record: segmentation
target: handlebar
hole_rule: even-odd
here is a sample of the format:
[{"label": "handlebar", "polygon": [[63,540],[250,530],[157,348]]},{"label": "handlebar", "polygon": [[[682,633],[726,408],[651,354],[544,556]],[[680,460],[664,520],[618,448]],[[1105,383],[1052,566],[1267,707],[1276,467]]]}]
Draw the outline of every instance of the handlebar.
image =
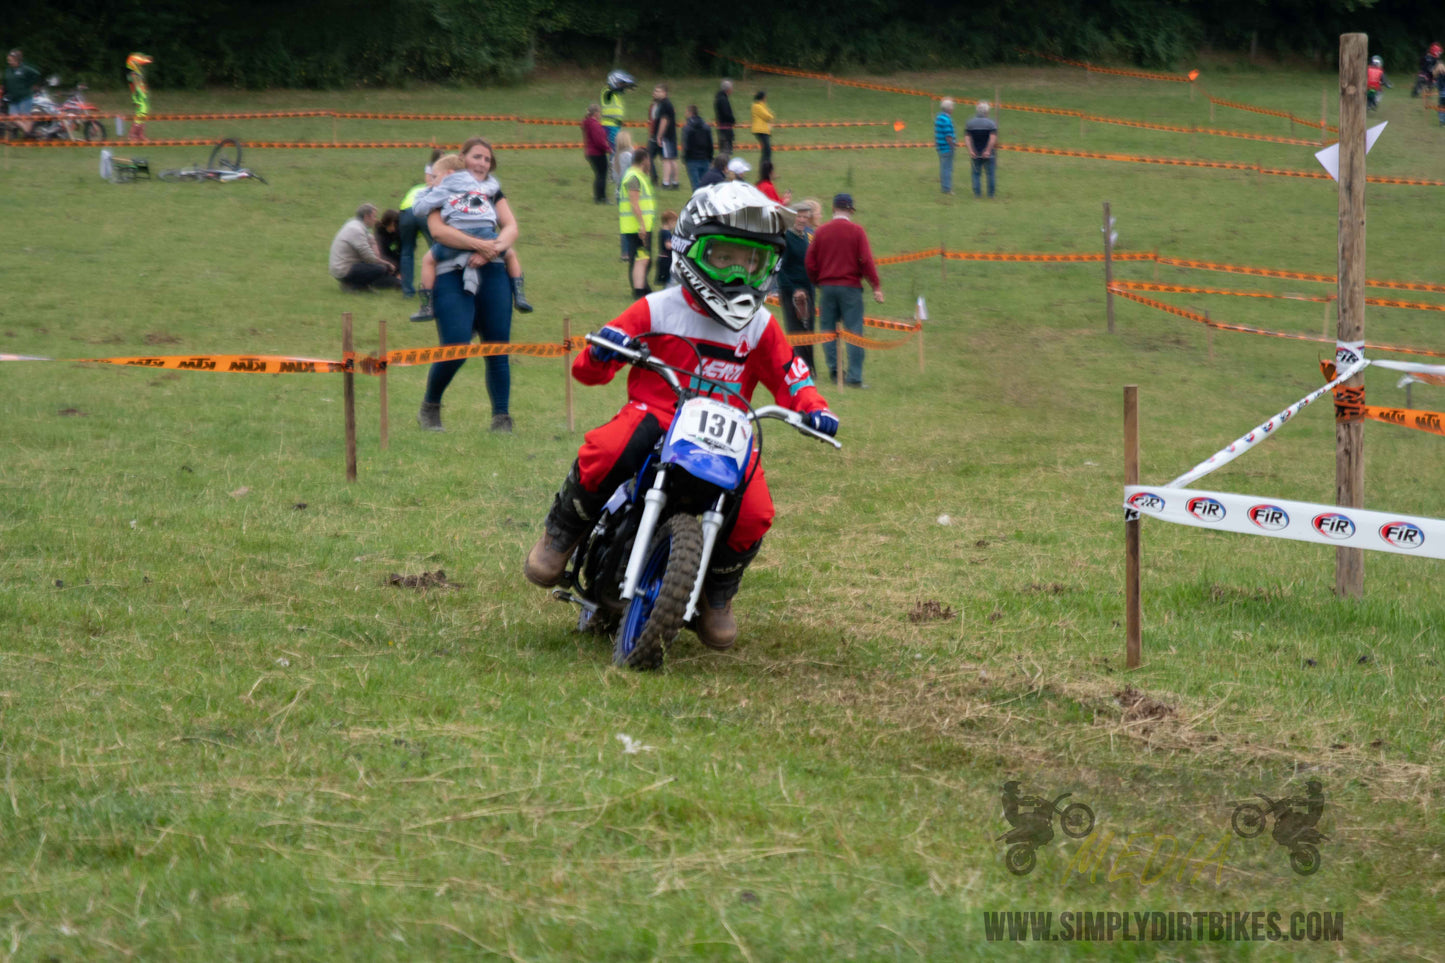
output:
[{"label": "handlebar", "polygon": [[[683,388],[672,366],[653,357],[645,344],[638,348],[632,348],[609,340],[589,332],[584,336],[587,343],[615,353],[631,364],[648,368],[658,374],[674,391],[680,398],[688,395],[688,390]],[[803,414],[777,405],[766,405],[751,410],[748,417],[755,422],[767,418],[781,420],[801,433],[841,449],[843,445],[833,437],[813,429],[805,423]]]}]

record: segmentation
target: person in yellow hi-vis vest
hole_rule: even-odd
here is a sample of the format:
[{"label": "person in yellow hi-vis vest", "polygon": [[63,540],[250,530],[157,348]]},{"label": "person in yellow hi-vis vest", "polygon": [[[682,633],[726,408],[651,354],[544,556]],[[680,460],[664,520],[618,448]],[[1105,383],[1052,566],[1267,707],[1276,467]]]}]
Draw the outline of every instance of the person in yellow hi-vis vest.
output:
[{"label": "person in yellow hi-vis vest", "polygon": [[625,71],[615,70],[607,75],[606,84],[601,93],[599,103],[601,108],[599,120],[607,137],[611,162],[611,180],[619,180],[624,172],[616,168],[616,144],[617,136],[623,124],[625,114],[624,93],[637,85],[635,79]]},{"label": "person in yellow hi-vis vest", "polygon": [[628,254],[629,274],[634,299],[644,297],[650,292],[646,279],[650,263],[651,240],[655,221],[655,188],[649,176],[650,159],[646,150],[636,150],[633,155],[632,162],[622,179],[618,205],[619,219],[619,232]]}]

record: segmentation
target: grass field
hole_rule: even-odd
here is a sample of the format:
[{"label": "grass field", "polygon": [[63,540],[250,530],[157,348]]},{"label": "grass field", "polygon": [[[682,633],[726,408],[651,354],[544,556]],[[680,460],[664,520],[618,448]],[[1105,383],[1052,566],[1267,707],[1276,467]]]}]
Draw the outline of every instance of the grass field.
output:
[{"label": "grass field", "polygon": [[[378,449],[376,381],[359,378],[360,480],[345,483],[340,378],[151,371],[61,362],[0,362],[0,769],[0,959],[195,959],[1011,959],[1020,955],[1232,960],[1287,950],[1239,941],[1067,942],[1044,948],[987,940],[986,911],[1282,912],[1344,913],[1344,940],[1300,946],[1310,958],[1442,960],[1442,570],[1439,562],[1370,553],[1363,601],[1336,599],[1327,548],[1144,524],[1145,667],[1123,671],[1121,385],[1141,386],[1144,480],[1163,483],[1317,385],[1326,346],[1221,333],[1124,301],[1109,337],[1099,266],[924,261],[884,268],[885,316],[906,319],[918,294],[929,302],[925,371],[913,346],[868,355],[868,392],[831,393],[845,447],[839,453],[774,430],[767,451],[778,520],[738,599],[742,643],[727,656],[706,652],[685,632],[661,674],[613,671],[605,646],[570,632],[575,615],[520,579],[521,561],[585,430],[619,407],[622,384],[576,391],[577,432],[566,430],[561,361],[515,358],[512,437],[492,435],[480,364],[464,367],[447,396],[445,435],[414,428],[424,370],[391,372],[391,447]],[[94,150],[0,150],[0,197],[5,198],[0,352],[66,358],[217,352],[339,357],[340,315],[352,312],[362,352],[386,318],[392,347],[433,345],[434,329],[405,323],[414,301],[342,295],[325,273],[328,240],[361,200],[393,207],[425,163],[423,150],[248,150],[270,186],[101,182]],[[957,197],[940,197],[932,150],[778,152],[778,183],[805,197],[851,191],[879,256],[915,250],[1098,251],[1103,201],[1118,219],[1119,249],[1332,274],[1337,200],[1331,182],[1002,152],[997,200],[974,201],[961,163]],[[517,214],[533,314],[514,317],[513,341],[544,342],[602,325],[628,303],[612,211],[592,205],[581,151],[498,151],[498,174]],[[1208,99],[1187,87],[1049,68],[888,78],[897,84],[1174,124],[1211,125]],[[517,89],[153,94],[159,112],[316,108],[580,117],[594,83],[561,78]],[[1311,148],[1113,127],[1004,109],[1006,143],[1314,168]],[[1331,501],[1334,460],[1330,412],[1323,402],[1203,485],[1271,497]],[[1369,276],[1438,281],[1440,187],[1370,186]],[[1441,517],[1441,439],[1369,425],[1367,507]],[[1049,797],[1070,791],[1098,814],[1093,836],[1045,845],[1027,877],[1004,868],[999,787],[1008,778]],[[1230,833],[1234,801],[1297,794],[1311,777],[1326,784],[1321,870],[1297,877],[1280,846]],[[153,136],[461,141],[475,125],[315,119],[155,123]],[[923,99],[766,77],[778,120],[904,119],[903,139],[928,139],[933,112]],[[1438,122],[1396,89],[1377,116],[1392,123],[1370,156],[1371,173],[1442,178]],[[1201,81],[1214,96],[1315,116],[1334,76],[1214,67]],[[1320,335],[1320,304],[1163,294],[1223,320]],[[1370,339],[1445,349],[1434,313],[1371,308]],[[1159,279],[1274,292],[1324,293],[1320,285],[1164,269]],[[893,140],[891,128],[779,131],[774,144]],[[1288,120],[1218,108],[1211,126],[1289,136]],[[498,143],[577,139],[577,129],[498,124],[483,130]],[[710,103],[712,80],[672,78],[674,103]],[[420,592],[386,582],[439,569],[458,587]],[[153,169],[205,158],[200,148],[150,148]],[[1367,376],[1372,404],[1404,403],[1387,372]],[[1416,386],[1415,408],[1441,409],[1441,389]],[[1116,276],[1153,280],[1152,264],[1121,264]],[[931,601],[946,618],[912,621]]]}]

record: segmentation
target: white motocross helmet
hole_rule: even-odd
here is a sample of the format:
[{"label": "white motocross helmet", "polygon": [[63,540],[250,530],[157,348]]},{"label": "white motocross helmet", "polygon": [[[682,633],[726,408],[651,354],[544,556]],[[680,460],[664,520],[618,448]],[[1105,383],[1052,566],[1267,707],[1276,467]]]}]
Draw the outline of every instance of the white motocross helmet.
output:
[{"label": "white motocross helmet", "polygon": [[673,236],[673,275],[713,319],[733,331],[741,331],[763,306],[767,289],[785,249],[784,235],[794,222],[794,212],[775,202],[745,182],[733,181],[698,189],[680,214]]}]

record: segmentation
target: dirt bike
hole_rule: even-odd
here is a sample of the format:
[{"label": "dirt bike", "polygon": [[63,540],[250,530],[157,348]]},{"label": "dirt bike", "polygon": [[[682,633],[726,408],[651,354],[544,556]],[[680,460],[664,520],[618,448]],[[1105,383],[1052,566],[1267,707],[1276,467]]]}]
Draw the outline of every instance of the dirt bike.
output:
[{"label": "dirt bike", "polygon": [[719,534],[752,478],[748,468],[756,442],[759,465],[762,457],[761,420],[778,419],[805,435],[841,448],[837,439],[808,427],[802,414],[772,404],[753,408],[727,387],[652,357],[646,338],[674,336],[656,333],[643,336],[638,347],[624,346],[589,333],[586,342],[619,355],[626,363],[655,372],[672,388],[679,402],[671,424],[637,473],[613,492],[592,529],[573,552],[554,598],[581,606],[577,630],[612,636],[614,665],[642,670],[659,669],[680,628],[697,618],[703,582]]},{"label": "dirt bike", "polygon": [[[1306,801],[1292,798],[1273,800],[1261,793],[1255,793],[1267,803],[1263,807],[1253,802],[1245,802],[1237,805],[1231,818],[1231,825],[1235,833],[1241,837],[1247,839],[1259,836],[1268,825],[1268,817],[1274,816],[1277,833],[1280,819],[1292,812],[1292,805]],[[1310,875],[1318,869],[1320,864],[1320,855],[1316,844],[1329,839],[1311,825],[1300,829],[1282,839],[1276,835],[1276,841],[1290,849],[1290,863],[1293,870],[1300,875]]]},{"label": "dirt bike", "polygon": [[77,141],[106,140],[106,131],[102,122],[97,119],[98,108],[84,99],[84,93],[88,88],[82,84],[77,84],[65,101],[57,106],[51,93],[58,85],[59,77],[51,76],[47,81],[46,86],[34,94],[32,117],[35,121],[32,130],[32,136],[39,139],[65,139]]},{"label": "dirt bike", "polygon": [[1059,816],[1060,827],[1068,837],[1078,839],[1088,836],[1094,827],[1095,816],[1091,808],[1083,803],[1071,803],[1060,810],[1059,804],[1073,793],[1063,793],[1051,802],[1040,797],[1027,797],[1020,802],[1036,807],[1019,824],[996,839],[1011,844],[1006,852],[1005,860],[1007,869],[1015,875],[1027,875],[1034,868],[1036,860],[1035,849],[1053,839],[1052,822],[1054,817]]}]

